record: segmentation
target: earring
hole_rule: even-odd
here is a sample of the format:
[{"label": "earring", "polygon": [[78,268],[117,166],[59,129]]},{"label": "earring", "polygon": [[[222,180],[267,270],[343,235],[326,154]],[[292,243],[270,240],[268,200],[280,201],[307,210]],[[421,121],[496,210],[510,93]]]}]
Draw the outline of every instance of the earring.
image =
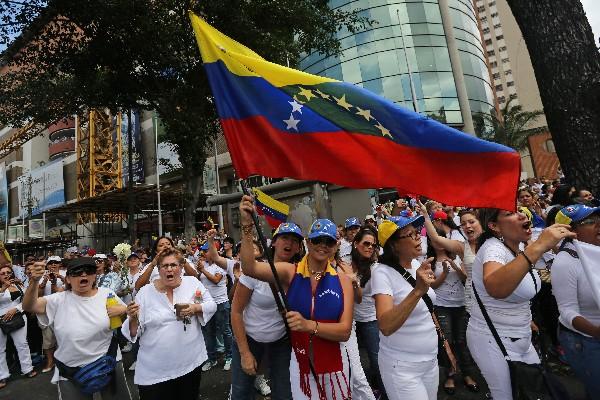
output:
[{"label": "earring", "polygon": [[503,244],[504,242],[504,237],[501,235],[499,235],[498,238]]}]

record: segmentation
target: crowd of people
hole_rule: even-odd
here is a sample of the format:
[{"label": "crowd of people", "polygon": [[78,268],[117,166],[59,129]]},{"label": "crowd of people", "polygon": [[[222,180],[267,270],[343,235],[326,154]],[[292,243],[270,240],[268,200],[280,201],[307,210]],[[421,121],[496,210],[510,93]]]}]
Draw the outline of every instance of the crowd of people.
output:
[{"label": "crowd of people", "polygon": [[[327,219],[316,219],[307,233],[291,222],[283,223],[273,232],[266,250],[255,235],[253,198],[244,195],[240,203],[240,242],[213,229],[185,242],[160,236],[148,250],[136,245],[124,264],[113,254],[101,254],[89,249],[67,248],[63,255],[28,256],[24,263],[8,262],[0,266],[0,390],[7,385],[9,360],[18,359],[22,375],[35,377],[34,363],[42,362],[40,373],[51,373],[60,399],[90,399],[97,392],[110,399],[132,399],[124,369],[134,370],[134,385],[141,399],[198,399],[202,373],[218,367],[230,372],[230,399],[254,399],[256,391],[275,399],[435,400],[440,389],[453,396],[459,384],[474,393],[489,388],[488,399],[513,400],[514,386],[507,360],[539,365],[539,349],[567,363],[583,384],[590,400],[600,391],[600,308],[583,271],[573,239],[600,247],[600,208],[590,191],[554,182],[530,182],[519,189],[517,211],[451,207],[426,199],[402,198],[389,205],[378,206],[364,220],[352,216],[339,225]],[[123,366],[123,352],[132,352],[134,364]],[[359,346],[364,348],[368,360],[361,361]]]}]

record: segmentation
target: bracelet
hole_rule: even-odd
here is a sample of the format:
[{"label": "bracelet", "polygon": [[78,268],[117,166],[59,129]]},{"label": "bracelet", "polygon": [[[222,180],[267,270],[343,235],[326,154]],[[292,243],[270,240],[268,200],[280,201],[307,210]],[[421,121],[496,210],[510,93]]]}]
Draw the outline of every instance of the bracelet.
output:
[{"label": "bracelet", "polygon": [[520,251],[518,255],[522,255],[526,260],[529,264],[531,270],[532,269],[534,268],[534,265],[530,259],[524,252],[525,251]]},{"label": "bracelet", "polygon": [[313,331],[310,335],[311,337],[317,335],[318,331],[318,321],[315,321],[316,325],[315,324],[315,329]]},{"label": "bracelet", "polygon": [[252,235],[253,227],[254,229],[254,224],[248,224],[246,225],[242,224],[241,227],[242,233],[247,236]]}]

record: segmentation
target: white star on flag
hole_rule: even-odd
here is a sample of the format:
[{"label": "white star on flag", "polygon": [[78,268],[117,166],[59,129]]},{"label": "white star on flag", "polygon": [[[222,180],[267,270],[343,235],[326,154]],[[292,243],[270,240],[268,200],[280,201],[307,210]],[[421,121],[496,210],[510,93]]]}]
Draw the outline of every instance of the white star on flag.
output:
[{"label": "white star on flag", "polygon": [[298,112],[301,114],[302,114],[301,108],[304,107],[295,100],[293,101],[288,101],[288,102],[292,107],[292,113],[297,111]]},{"label": "white star on flag", "polygon": [[298,131],[297,124],[301,121],[299,120],[295,120],[292,113],[290,116],[288,120],[284,120],[282,121],[286,123],[286,129],[294,129],[297,131]]}]

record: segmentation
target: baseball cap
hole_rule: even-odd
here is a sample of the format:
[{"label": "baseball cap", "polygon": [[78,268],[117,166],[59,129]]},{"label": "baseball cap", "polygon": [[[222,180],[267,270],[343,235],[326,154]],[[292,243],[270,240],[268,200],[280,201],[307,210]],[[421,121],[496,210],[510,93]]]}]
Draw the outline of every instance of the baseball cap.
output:
[{"label": "baseball cap", "polygon": [[46,264],[53,263],[61,263],[62,261],[61,257],[57,256],[51,256],[46,260]]},{"label": "baseball cap", "polygon": [[[92,258],[99,259],[106,259],[108,258],[106,254],[99,253],[97,254]],[[86,257],[85,257],[83,258],[88,258]]]},{"label": "baseball cap", "polygon": [[337,228],[335,224],[331,221],[327,219],[316,219],[311,226],[309,233],[308,238],[311,239],[324,236],[329,237],[337,241]]},{"label": "baseball cap", "polygon": [[390,217],[382,222],[379,226],[378,231],[378,239],[381,246],[383,247],[387,241],[396,231],[405,227],[411,225],[417,228],[421,227],[424,223],[424,217],[421,215],[416,215],[418,216],[408,217],[398,216]]},{"label": "baseball cap", "polygon": [[370,219],[371,220],[375,220],[375,219],[374,215],[366,215],[365,217],[365,221]]},{"label": "baseball cap", "polygon": [[345,227],[346,229],[351,227],[356,226],[360,227],[361,225],[360,221],[355,217],[351,217],[345,220]]},{"label": "baseball cap", "polygon": [[272,237],[273,241],[278,235],[285,234],[292,234],[298,236],[303,241],[303,237],[301,229],[295,224],[286,222],[279,225],[277,229],[275,231]]},{"label": "baseball cap", "polygon": [[433,220],[439,219],[440,220],[446,221],[448,218],[448,216],[446,212],[437,210],[439,211],[434,212],[431,218]]},{"label": "baseball cap", "polygon": [[565,207],[560,210],[556,215],[555,222],[562,224],[572,224],[581,221],[586,218],[590,215],[594,213],[600,213],[600,207],[589,207],[585,205],[581,204],[574,204]]},{"label": "baseball cap", "polygon": [[78,253],[79,251],[77,247],[78,246],[70,246],[72,247],[68,247],[66,250],[67,253]]},{"label": "baseball cap", "polygon": [[96,268],[96,266],[94,258],[90,257],[79,257],[79,258],[68,260],[67,265],[67,274],[71,271],[85,267],[91,267]]},{"label": "baseball cap", "polygon": [[133,252],[127,257],[126,261],[127,260],[128,261],[133,258],[138,258],[139,260],[139,255],[137,253]]}]

